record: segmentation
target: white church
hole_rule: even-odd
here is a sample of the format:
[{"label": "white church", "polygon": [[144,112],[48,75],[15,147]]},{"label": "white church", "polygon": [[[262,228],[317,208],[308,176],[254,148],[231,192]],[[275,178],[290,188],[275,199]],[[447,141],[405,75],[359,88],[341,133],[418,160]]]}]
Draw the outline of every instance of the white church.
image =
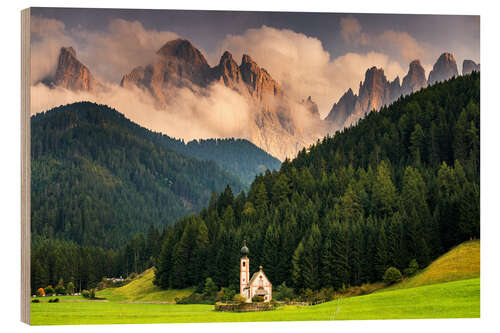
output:
[{"label": "white church", "polygon": [[246,245],[246,241],[244,241],[244,245],[241,249],[242,256],[240,260],[240,295],[245,298],[247,303],[251,303],[252,299],[255,295],[264,297],[264,302],[270,302],[272,298],[272,284],[264,273],[261,266],[259,267],[259,271],[255,272],[250,280],[250,267],[248,255],[250,251]]}]

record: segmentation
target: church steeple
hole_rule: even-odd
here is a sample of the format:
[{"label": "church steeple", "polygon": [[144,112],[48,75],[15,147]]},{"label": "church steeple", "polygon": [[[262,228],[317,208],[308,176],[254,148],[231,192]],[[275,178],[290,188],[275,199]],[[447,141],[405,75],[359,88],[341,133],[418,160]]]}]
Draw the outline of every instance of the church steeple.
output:
[{"label": "church steeple", "polygon": [[243,243],[243,247],[241,249],[241,253],[243,258],[247,257],[249,253],[249,250],[247,246],[246,245],[246,240],[244,240]]},{"label": "church steeple", "polygon": [[249,285],[250,276],[249,275],[249,257],[248,259],[249,250],[246,244],[246,240],[244,240],[243,245],[241,249],[241,254],[242,256],[240,260],[240,295],[244,297],[247,301],[251,301]]}]

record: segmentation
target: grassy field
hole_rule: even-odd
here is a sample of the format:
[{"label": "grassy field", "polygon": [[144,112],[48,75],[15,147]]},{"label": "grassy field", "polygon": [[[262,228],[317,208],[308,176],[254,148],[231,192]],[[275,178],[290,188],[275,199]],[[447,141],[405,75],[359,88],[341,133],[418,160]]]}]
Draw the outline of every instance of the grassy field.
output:
[{"label": "grassy field", "polygon": [[35,325],[70,324],[158,323],[209,322],[272,321],[342,320],[383,319],[438,318],[475,318],[480,316],[480,289],[479,278],[471,279],[406,289],[402,289],[343,299],[308,307],[292,306],[279,307],[276,311],[241,313],[219,312],[212,311],[213,306],[209,305],[144,304],[138,303],[125,303],[106,301],[47,303],[32,304],[32,313],[31,322]]},{"label": "grassy field", "polygon": [[194,288],[190,288],[179,290],[171,289],[167,290],[163,290],[153,284],[154,277],[154,273],[153,269],[148,269],[131,282],[123,287],[105,289],[97,293],[97,296],[106,298],[107,300],[115,302],[118,301],[122,302],[163,303],[175,303],[175,297],[182,297],[190,295],[194,290]]},{"label": "grassy field", "polygon": [[383,289],[382,291],[415,287],[445,282],[476,278],[480,277],[480,240],[474,240],[463,243],[452,249],[437,259],[430,265],[413,277],[391,287]]},{"label": "grassy field", "polygon": [[184,305],[172,304],[175,298],[189,295],[193,289],[173,290],[162,290],[152,284],[154,274],[152,270],[148,270],[126,286],[119,288],[111,288],[98,292],[98,296],[107,300],[92,301],[86,300],[79,296],[62,296],[59,303],[48,303],[48,297],[42,298],[42,303],[32,304],[31,311],[31,323],[35,325],[78,324],[158,323],[269,321],[347,320],[382,319],[455,318],[476,318],[480,316],[479,241],[471,241],[460,245],[438,259],[417,275],[396,285],[389,287],[368,295],[344,298],[314,306],[283,306],[274,311],[242,313],[215,312],[212,305]]}]

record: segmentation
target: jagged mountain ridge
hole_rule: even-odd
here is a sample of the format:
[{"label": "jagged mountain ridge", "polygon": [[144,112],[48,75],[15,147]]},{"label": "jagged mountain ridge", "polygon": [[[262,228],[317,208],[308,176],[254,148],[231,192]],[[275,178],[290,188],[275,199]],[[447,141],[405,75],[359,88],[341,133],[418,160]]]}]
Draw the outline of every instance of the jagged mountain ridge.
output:
[{"label": "jagged mountain ridge", "polygon": [[[230,52],[225,51],[217,65],[211,68],[201,51],[184,38],[166,42],[156,53],[157,57],[153,63],[136,67],[129,73],[124,75],[120,83],[122,87],[137,87],[151,93],[160,107],[176,96],[169,96],[172,87],[188,87],[196,91],[216,82],[220,83],[244,96],[252,106],[253,122],[248,124],[248,133],[241,136],[281,160],[295,156],[297,152],[327,134],[354,124],[368,113],[390,104],[403,95],[407,95],[436,82],[445,80],[458,75],[455,59],[451,53],[443,53],[437,61],[427,80],[424,69],[418,59],[410,62],[407,74],[401,82],[399,76],[390,82],[385,75],[383,68],[372,67],[366,70],[364,80],[360,82],[357,95],[350,88],[333,106],[326,118],[322,122],[316,102],[310,97],[297,101],[292,100],[267,70],[261,67],[247,54],[243,54],[240,65],[236,62]],[[50,82],[50,86],[60,86],[70,90],[96,92],[102,85],[96,81],[92,74],[77,58],[73,47],[61,48],[58,68],[54,77]],[[464,60],[462,72],[466,74],[480,68],[472,61]],[[298,107],[305,109],[306,122],[301,122],[304,118],[294,117],[294,110]]]},{"label": "jagged mountain ridge", "polygon": [[[401,85],[399,85],[399,77],[396,77],[392,82],[388,82],[382,69],[372,67],[366,71],[364,81],[360,82],[359,90],[357,95],[349,88],[345,94],[333,105],[331,110],[325,119],[329,124],[330,132],[350,126],[354,124],[368,113],[374,110],[378,110],[382,107],[388,105],[397,100],[400,96],[404,96],[415,92],[421,89],[438,82],[447,80],[458,75],[456,62],[452,53],[444,52],[438,59],[429,75],[429,79],[426,79],[425,70],[418,59],[410,62],[408,72],[404,77]],[[463,71],[464,75],[469,74],[473,71],[479,71],[479,66],[470,60],[464,60]]]},{"label": "jagged mountain ridge", "polygon": [[168,42],[157,52],[158,56],[154,63],[135,68],[130,73],[123,76],[120,84],[124,87],[138,87],[150,92],[160,105],[168,103],[170,98],[176,98],[168,95],[172,87],[187,87],[195,90],[216,82],[219,82],[241,94],[251,106],[253,122],[249,124],[249,140],[272,155],[282,160],[286,158],[295,156],[297,152],[325,134],[324,132],[312,133],[303,130],[294,118],[294,107],[304,105],[311,115],[320,123],[319,112],[311,97],[305,102],[291,101],[280,85],[267,70],[261,67],[248,55],[244,53],[239,66],[229,51],[224,52],[216,66],[210,67],[201,52],[186,39],[177,39]]},{"label": "jagged mountain ridge", "polygon": [[75,50],[71,47],[61,47],[58,60],[56,71],[53,77],[45,79],[44,83],[50,87],[61,87],[66,89],[75,91],[96,92],[102,89],[102,85],[94,77],[88,68],[78,60]]}]

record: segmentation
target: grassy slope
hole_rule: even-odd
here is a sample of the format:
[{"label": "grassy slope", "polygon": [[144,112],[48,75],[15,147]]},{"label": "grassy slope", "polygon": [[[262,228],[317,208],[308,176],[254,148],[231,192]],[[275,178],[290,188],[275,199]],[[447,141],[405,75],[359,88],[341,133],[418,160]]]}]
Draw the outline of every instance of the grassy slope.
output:
[{"label": "grassy slope", "polygon": [[382,291],[415,287],[439,283],[475,278],[480,278],[480,240],[473,240],[461,244],[457,246],[437,259],[429,266],[413,277],[391,287],[381,290]]},{"label": "grassy slope", "polygon": [[480,289],[479,278],[438,284],[414,288],[396,290],[356,297],[345,298],[340,301],[334,301],[310,307],[288,306],[282,307],[275,311],[243,313],[217,312],[213,311],[213,306],[209,305],[144,304],[130,303],[106,302],[101,301],[72,303],[46,303],[32,304],[32,324],[36,325],[51,324],[100,324],[123,323],[171,323],[196,322],[275,321],[338,320],[383,319],[426,318],[452,318],[479,317],[480,303],[479,293]]},{"label": "grassy slope", "polygon": [[114,302],[118,301],[125,302],[144,302],[167,303],[174,303],[176,297],[182,297],[190,295],[194,289],[190,288],[179,290],[169,289],[171,290],[162,290],[157,286],[153,285],[154,275],[153,269],[148,269],[131,282],[123,287],[106,289],[98,292],[97,296],[106,298],[108,300]]}]

